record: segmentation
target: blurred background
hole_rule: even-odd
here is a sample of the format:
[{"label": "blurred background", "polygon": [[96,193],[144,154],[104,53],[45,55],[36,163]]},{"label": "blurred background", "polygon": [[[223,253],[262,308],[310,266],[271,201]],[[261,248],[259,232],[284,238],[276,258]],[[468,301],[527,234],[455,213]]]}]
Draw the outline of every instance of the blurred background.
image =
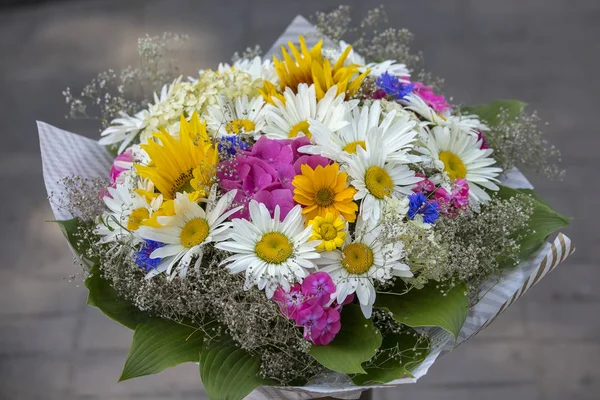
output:
[{"label": "blurred background", "polygon": [[[63,119],[67,110],[61,92],[68,85],[75,93],[101,70],[125,67],[136,62],[137,37],[169,31],[191,35],[180,63],[184,76],[229,60],[233,52],[259,43],[265,52],[297,14],[308,16],[319,10],[333,10],[340,1],[262,0],[178,1],[170,0],[64,1],[0,1],[0,104],[1,141],[0,240],[0,400],[30,400],[137,399],[160,400],[205,399],[195,366],[183,365],[155,376],[117,383],[132,333],[84,305],[86,294],[80,281],[69,282],[68,276],[77,273],[68,248],[57,226],[43,222],[52,218],[42,179],[36,119],[91,137],[98,137],[97,124]],[[548,124],[548,139],[562,150],[566,179],[559,182],[528,174],[539,193],[560,211],[575,218],[566,232],[579,247],[575,254],[475,339],[439,360],[417,385],[373,392],[373,399],[600,399],[600,277],[597,205],[600,191],[597,185],[600,137],[598,118],[600,3],[596,0],[456,0],[422,1],[394,0],[374,2],[363,1],[348,2],[359,15],[383,2],[394,26],[408,28],[417,36],[413,46],[424,51],[426,69],[446,79],[445,94],[461,104],[483,103],[498,98],[517,98],[528,102]]]}]

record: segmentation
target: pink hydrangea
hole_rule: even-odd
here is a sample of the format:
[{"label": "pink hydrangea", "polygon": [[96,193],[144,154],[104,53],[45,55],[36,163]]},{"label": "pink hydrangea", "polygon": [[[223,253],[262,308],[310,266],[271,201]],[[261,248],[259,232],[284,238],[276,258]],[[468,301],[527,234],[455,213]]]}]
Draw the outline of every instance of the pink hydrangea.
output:
[{"label": "pink hydrangea", "polygon": [[304,339],[313,341],[320,336],[321,332],[327,325],[327,314],[321,305],[310,305],[305,303],[297,313],[296,321],[297,325],[304,328]]},{"label": "pink hydrangea", "polygon": [[418,95],[421,99],[437,113],[442,113],[448,110],[450,106],[446,101],[444,95],[438,95],[434,93],[432,88],[420,82],[414,82],[413,92]]},{"label": "pink hydrangea", "polygon": [[253,199],[265,204],[273,216],[275,206],[279,204],[281,212],[280,217],[283,220],[287,214],[294,206],[292,181],[295,175],[300,172],[300,164],[307,164],[313,167],[317,165],[329,165],[329,159],[316,155],[310,156],[299,153],[298,148],[308,143],[306,137],[293,140],[272,140],[262,136],[252,147],[249,151],[239,151],[233,159],[224,161],[219,165],[217,174],[222,188],[226,191],[237,189],[235,203],[246,206],[231,217],[249,219],[247,204]]},{"label": "pink hydrangea", "polygon": [[467,208],[469,204],[469,185],[465,179],[456,179],[453,184],[451,191],[449,192],[445,189],[441,187],[436,190],[435,195],[435,199],[439,205],[439,211],[443,214],[453,217],[457,215],[459,210],[463,210]]},{"label": "pink hydrangea", "polygon": [[480,149],[484,150],[489,148],[486,138],[483,132],[479,131],[477,131],[478,137],[478,141],[480,141]]},{"label": "pink hydrangea", "polygon": [[328,308],[324,310],[324,315],[321,319],[325,321],[324,327],[318,332],[318,335],[315,335],[313,331],[312,339],[313,343],[317,345],[326,345],[332,342],[335,337],[339,332],[341,328],[340,314],[339,311],[334,308]]}]

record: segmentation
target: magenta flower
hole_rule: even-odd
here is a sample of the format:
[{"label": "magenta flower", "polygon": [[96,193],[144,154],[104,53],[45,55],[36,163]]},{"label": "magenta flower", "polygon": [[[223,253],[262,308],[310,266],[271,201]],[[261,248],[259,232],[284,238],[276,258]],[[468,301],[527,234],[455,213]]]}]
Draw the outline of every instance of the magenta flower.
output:
[{"label": "magenta flower", "polygon": [[327,308],[325,311],[325,325],[320,331],[318,336],[313,335],[312,340],[315,345],[326,345],[332,342],[335,337],[340,330],[341,329],[340,314],[336,309],[332,308]]},{"label": "magenta flower", "polygon": [[417,95],[429,106],[437,113],[442,113],[448,110],[450,106],[446,101],[444,95],[438,95],[434,93],[432,88],[420,82],[414,82],[413,92]]},{"label": "magenta flower", "polygon": [[274,215],[275,206],[279,205],[280,209],[281,221],[288,214],[295,205],[293,198],[293,191],[289,189],[281,187],[279,188],[268,188],[265,190],[260,190],[251,197],[257,201],[264,204],[270,212],[272,218]]},{"label": "magenta flower", "polygon": [[415,174],[418,177],[422,177],[423,179],[415,184],[415,186],[412,190],[413,192],[418,193],[424,193],[431,192],[435,190],[435,184],[430,180],[423,174],[419,172]]},{"label": "magenta flower", "polygon": [[335,293],[336,288],[329,274],[325,272],[317,272],[309,275],[303,281],[301,288],[307,302],[311,304],[317,304],[323,306],[330,302],[331,294]]},{"label": "magenta flower", "polygon": [[278,163],[290,164],[293,162],[294,158],[293,152],[289,145],[283,141],[269,139],[263,136],[253,145],[249,153],[252,156],[265,161],[270,164],[280,164]]},{"label": "magenta flower", "polygon": [[467,181],[464,179],[456,179],[452,187],[451,192],[449,192],[445,189],[441,187],[436,190],[435,195],[435,199],[438,203],[440,212],[453,218],[457,215],[458,211],[466,209],[469,203],[469,187]]},{"label": "magenta flower", "polygon": [[319,337],[322,330],[327,326],[327,314],[321,306],[317,305],[309,305],[305,302],[298,311],[296,319],[297,326],[304,327],[304,339],[312,341],[312,338]]},{"label": "magenta flower", "polygon": [[111,185],[117,183],[117,179],[123,172],[131,169],[134,161],[133,150],[131,147],[124,152],[116,157],[110,170],[110,175]]},{"label": "magenta flower", "polygon": [[294,284],[287,293],[283,288],[279,287],[275,292],[273,296],[273,300],[278,304],[281,311],[283,315],[290,319],[296,319],[299,310],[304,301],[304,297],[302,293],[300,284]]},{"label": "magenta flower", "polygon": [[296,174],[301,174],[301,165],[309,165],[313,170],[320,165],[324,167],[330,164],[330,159],[326,158],[319,155],[301,155],[294,163],[294,170]]},{"label": "magenta flower", "polygon": [[486,138],[483,132],[479,131],[477,131],[478,137],[478,141],[481,141],[480,148],[480,149],[484,150],[485,149],[489,149]]}]

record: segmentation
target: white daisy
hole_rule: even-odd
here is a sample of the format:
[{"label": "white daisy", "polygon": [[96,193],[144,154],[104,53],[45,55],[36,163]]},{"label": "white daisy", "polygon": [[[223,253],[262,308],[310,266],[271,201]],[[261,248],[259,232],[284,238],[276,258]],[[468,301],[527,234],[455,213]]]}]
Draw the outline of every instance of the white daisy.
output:
[{"label": "white daisy", "polygon": [[338,95],[336,86],[331,87],[320,101],[317,101],[315,87],[314,85],[299,84],[297,95],[289,87],[284,91],[285,104],[278,99],[274,97],[275,106],[269,105],[265,107],[266,126],[263,131],[267,137],[274,139],[284,139],[293,138],[299,135],[311,136],[309,128],[309,120],[315,120],[321,123],[333,131],[337,131],[346,125],[345,117],[346,107],[351,108],[356,105],[356,101],[344,102],[345,94]]},{"label": "white daisy", "polygon": [[[111,126],[102,131],[99,143],[103,145],[109,145],[121,143],[117,153],[122,153],[128,146],[139,134],[144,132],[142,143],[153,133],[151,131],[148,135],[148,130],[157,131],[159,118],[156,115],[163,104],[167,103],[180,79],[176,79],[172,84],[162,86],[160,93],[154,93],[154,104],[149,104],[148,108],[141,111],[132,116],[123,112],[119,112],[120,117],[111,121]],[[152,129],[152,124],[156,129]]]},{"label": "white daisy", "polygon": [[232,221],[233,227],[228,240],[217,244],[217,248],[234,254],[223,261],[232,274],[245,271],[245,288],[248,289],[256,284],[260,290],[264,289],[268,298],[272,297],[277,287],[281,286],[285,291],[289,291],[290,285],[295,282],[301,282],[308,274],[307,270],[315,267],[313,260],[320,257],[315,248],[321,241],[308,241],[312,234],[312,226],[305,227],[301,206],[297,205],[288,214],[281,223],[279,206],[275,207],[273,219],[265,205],[252,200],[249,205],[250,220],[236,219]]},{"label": "white daisy", "polygon": [[[382,62],[366,64],[365,58],[361,56],[352,49],[350,51],[346,60],[346,64],[355,64],[359,66],[359,72],[364,72],[367,68],[370,69],[369,76],[377,78],[378,77],[386,72],[396,76],[402,81],[409,82],[410,73],[405,64],[398,63],[394,60],[386,60]],[[340,50],[331,55],[332,60],[336,60],[350,45],[342,40],[340,43]]]},{"label": "white daisy", "polygon": [[195,258],[195,268],[199,268],[203,257],[203,247],[209,243],[217,243],[226,239],[231,224],[225,221],[229,216],[238,211],[241,207],[237,207],[227,211],[235,195],[236,190],[225,193],[214,206],[214,198],[209,200],[206,211],[197,203],[190,200],[187,194],[178,193],[174,201],[174,208],[175,214],[171,216],[158,216],[157,221],[162,227],[141,226],[136,233],[143,239],[164,243],[164,246],[158,248],[149,255],[151,259],[161,258],[158,266],[146,275],[147,279],[164,272],[168,275],[170,280],[177,275],[185,277],[191,263]]},{"label": "white daisy", "polygon": [[476,136],[465,133],[456,127],[436,126],[431,130],[431,134],[427,137],[423,148],[418,150],[431,159],[435,167],[442,171],[444,175],[452,181],[461,178],[466,179],[469,185],[469,192],[471,199],[477,203],[489,201],[490,197],[482,188],[497,191],[498,187],[495,183],[500,182],[496,178],[503,170],[497,167],[491,167],[496,162],[491,156],[493,149],[481,149],[481,141]]},{"label": "white daisy", "polygon": [[329,273],[336,286],[336,293],[331,297],[342,303],[349,294],[356,293],[363,313],[366,318],[371,318],[372,309],[376,296],[374,281],[385,281],[390,279],[394,276],[403,277],[409,277],[413,276],[408,265],[402,262],[403,252],[403,244],[400,240],[389,243],[382,243],[380,228],[372,228],[359,218],[357,223],[354,241],[347,238],[341,249],[321,253],[321,259],[316,260],[319,270]]},{"label": "white daisy", "polygon": [[362,200],[361,209],[361,215],[366,220],[379,220],[384,200],[392,195],[397,197],[410,194],[412,185],[422,180],[420,177],[416,177],[414,172],[405,165],[394,162],[386,162],[388,155],[388,151],[384,146],[381,138],[369,137],[367,143],[367,151],[358,145],[356,153],[345,158],[344,169],[349,175],[351,179],[350,183],[357,191],[354,197],[355,200]]},{"label": "white daisy", "polygon": [[206,118],[207,125],[211,132],[214,132],[218,138],[230,135],[259,133],[263,128],[265,124],[263,108],[265,103],[261,96],[249,99],[247,95],[243,95],[232,99],[222,96],[220,96],[216,105],[209,106]]},{"label": "white daisy", "polygon": [[162,202],[162,194],[156,197],[150,201],[144,196],[135,192],[131,186],[126,181],[113,187],[108,188],[103,200],[109,210],[104,213],[96,227],[95,233],[102,237],[99,243],[106,243],[119,241],[126,237],[135,239],[132,233],[140,228],[140,223],[150,217],[154,211],[158,210]]},{"label": "white daisy", "polygon": [[415,129],[417,122],[411,119],[410,113],[393,110],[385,114],[382,121],[382,110],[380,101],[374,101],[371,106],[356,107],[348,111],[345,119],[349,121],[347,125],[335,133],[317,121],[309,120],[311,126],[310,130],[313,136],[314,145],[301,146],[300,151],[312,154],[318,154],[336,161],[342,161],[344,157],[350,154],[356,154],[356,148],[361,147],[366,150],[367,136],[380,136],[384,146],[388,152],[388,157],[386,161],[395,161],[399,163],[418,162],[421,158],[407,153],[412,149],[418,133]]},{"label": "white daisy", "polygon": [[455,127],[466,133],[477,135],[477,131],[489,131],[489,127],[479,120],[476,115],[452,115],[450,108],[441,114],[439,114],[428,105],[425,102],[421,97],[414,93],[410,93],[403,98],[400,102],[408,109],[414,112],[422,117],[432,125]]},{"label": "white daisy", "polygon": [[220,63],[218,67],[218,72],[221,73],[229,72],[234,69],[240,71],[248,73],[254,80],[260,79],[269,81],[275,84],[278,84],[278,77],[272,60],[267,58],[263,62],[260,56],[257,56],[252,59],[241,58],[233,63],[231,66],[226,63]]}]

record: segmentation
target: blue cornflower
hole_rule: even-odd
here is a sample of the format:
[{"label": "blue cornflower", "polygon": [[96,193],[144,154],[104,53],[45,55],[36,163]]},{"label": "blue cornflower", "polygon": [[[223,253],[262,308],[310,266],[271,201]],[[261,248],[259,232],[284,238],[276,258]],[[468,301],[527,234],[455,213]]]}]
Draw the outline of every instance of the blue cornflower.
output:
[{"label": "blue cornflower", "polygon": [[162,259],[160,258],[150,258],[151,253],[158,248],[164,246],[164,243],[154,241],[150,240],[145,240],[140,249],[135,254],[135,260],[138,265],[139,266],[147,271],[156,268]]},{"label": "blue cornflower", "polygon": [[408,196],[409,202],[409,206],[408,215],[411,220],[413,220],[417,214],[421,214],[425,223],[434,224],[439,216],[438,208],[439,206],[437,202],[433,201],[429,202],[426,196],[422,193],[415,193]]},{"label": "blue cornflower", "polygon": [[385,72],[377,79],[376,83],[378,87],[385,91],[387,95],[392,96],[399,100],[404,98],[404,97],[412,92],[414,88],[414,84],[410,83],[403,83],[395,76]]},{"label": "blue cornflower", "polygon": [[243,141],[240,137],[236,135],[230,136],[225,136],[219,139],[218,148],[219,153],[230,156],[234,156],[237,152],[237,150],[246,150],[251,146],[247,142]]}]

